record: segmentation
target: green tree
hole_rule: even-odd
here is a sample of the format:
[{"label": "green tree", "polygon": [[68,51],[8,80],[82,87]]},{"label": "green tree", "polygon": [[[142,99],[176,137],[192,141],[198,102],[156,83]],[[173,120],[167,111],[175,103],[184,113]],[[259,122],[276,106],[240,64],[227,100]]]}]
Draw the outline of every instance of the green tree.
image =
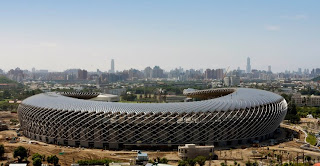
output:
[{"label": "green tree", "polygon": [[11,95],[9,91],[8,90],[4,90],[3,93],[3,98],[6,99],[10,99],[11,97]]},{"label": "green tree", "polygon": [[59,158],[55,155],[50,155],[52,156],[48,156],[47,159],[48,163],[50,163],[54,165],[55,166],[59,163]]},{"label": "green tree", "polygon": [[0,158],[2,158],[5,152],[4,145],[2,144],[0,144]]},{"label": "green tree", "polygon": [[42,159],[43,156],[41,155],[42,154],[36,153],[32,155],[32,160],[36,160],[34,159],[38,158]]},{"label": "green tree", "polygon": [[137,95],[124,93],[121,95],[122,100],[129,101],[134,101],[137,97]]},{"label": "green tree", "polygon": [[164,157],[162,158],[157,162],[161,163],[166,164],[168,163],[168,159]]},{"label": "green tree", "polygon": [[292,95],[288,95],[284,93],[280,95],[289,103],[291,100]]},{"label": "green tree", "polygon": [[21,163],[25,157],[26,158],[28,156],[27,149],[21,146],[20,146],[15,149],[14,150],[14,158],[18,158],[18,162]]},{"label": "green tree", "polygon": [[107,165],[112,162],[113,162],[112,160],[108,159],[95,159],[91,160],[81,160],[77,161],[78,164],[83,165],[100,165],[107,164]]},{"label": "green tree", "polygon": [[181,160],[178,162],[178,166],[188,166],[188,162],[185,160]]},{"label": "green tree", "polygon": [[309,162],[313,159],[309,156],[305,156],[305,160],[308,161],[309,165],[311,163]]},{"label": "green tree", "polygon": [[300,116],[298,115],[297,108],[295,104],[296,103],[290,102],[288,105],[288,109],[287,114],[285,118],[285,119],[290,121],[292,123],[296,124],[300,123]]},{"label": "green tree", "polygon": [[189,166],[195,166],[196,165],[196,161],[193,159],[187,159],[187,162]]},{"label": "green tree", "polygon": [[201,166],[205,165],[206,159],[206,157],[202,156],[197,156],[194,160]]},{"label": "green tree", "polygon": [[222,166],[228,166],[223,162],[219,164]]},{"label": "green tree", "polygon": [[33,166],[41,166],[42,164],[42,159],[40,158],[35,158],[33,161]]}]

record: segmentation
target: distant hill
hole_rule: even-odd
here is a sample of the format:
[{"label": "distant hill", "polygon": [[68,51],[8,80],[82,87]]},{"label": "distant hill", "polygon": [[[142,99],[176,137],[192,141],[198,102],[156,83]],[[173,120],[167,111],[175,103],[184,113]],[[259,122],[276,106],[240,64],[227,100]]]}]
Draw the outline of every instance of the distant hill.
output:
[{"label": "distant hill", "polygon": [[0,84],[16,84],[18,83],[14,81],[9,79],[8,78],[4,76],[0,76]]}]

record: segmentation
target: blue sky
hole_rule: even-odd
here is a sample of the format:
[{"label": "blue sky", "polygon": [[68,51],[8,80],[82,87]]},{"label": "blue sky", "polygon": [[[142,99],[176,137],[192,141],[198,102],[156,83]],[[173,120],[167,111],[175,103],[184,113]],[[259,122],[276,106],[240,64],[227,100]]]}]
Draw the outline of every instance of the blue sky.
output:
[{"label": "blue sky", "polygon": [[320,66],[320,13],[319,9],[320,1],[297,1],[293,0],[281,1],[205,1],[169,0],[147,1],[132,0],[122,1],[93,0],[43,1],[0,1],[0,69],[6,70],[17,67],[30,70],[33,66],[37,69],[48,69],[52,71],[61,71],[68,68],[83,68],[92,71],[99,69],[105,71],[110,68],[110,59],[115,59],[116,70],[120,70],[132,68],[142,69],[147,66],[159,65],[166,70],[181,66],[186,69],[213,68],[245,68],[247,56],[251,58],[252,68],[267,70],[267,66],[271,65],[273,71],[295,70],[299,67],[312,69]]}]

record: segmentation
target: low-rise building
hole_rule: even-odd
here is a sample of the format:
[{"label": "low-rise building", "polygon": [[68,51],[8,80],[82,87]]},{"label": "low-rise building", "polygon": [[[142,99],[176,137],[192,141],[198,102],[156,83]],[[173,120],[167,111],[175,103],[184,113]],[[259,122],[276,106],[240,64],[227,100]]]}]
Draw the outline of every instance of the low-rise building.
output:
[{"label": "low-rise building", "polygon": [[136,160],[136,164],[139,165],[146,165],[148,161],[149,160],[148,155],[147,153],[143,153],[140,151],[138,151]]},{"label": "low-rise building", "polygon": [[240,85],[240,77],[236,76],[227,76],[224,78],[224,82],[225,86],[230,87],[234,87]]},{"label": "low-rise building", "polygon": [[197,146],[194,144],[187,144],[184,146],[179,146],[178,149],[178,156],[183,159],[194,158],[198,156],[203,156],[208,158],[213,156],[214,154],[214,146]]},{"label": "low-rise building", "polygon": [[9,166],[27,166],[27,163],[11,163],[13,164],[9,164]]},{"label": "low-rise building", "polygon": [[113,162],[109,163],[109,166],[130,166],[130,163],[116,163]]},{"label": "low-rise building", "polygon": [[8,130],[8,127],[4,122],[0,121],[0,131],[7,130]]},{"label": "low-rise building", "polygon": [[166,102],[170,103],[179,102],[183,102],[186,98],[186,96],[182,96],[172,95],[166,95]]},{"label": "low-rise building", "polygon": [[306,95],[302,95],[298,93],[299,94],[294,94],[291,99],[292,99],[293,102],[298,106],[320,106],[320,96],[312,95],[310,96]]},{"label": "low-rise building", "polygon": [[120,97],[118,95],[108,94],[101,94],[96,97],[89,99],[92,100],[97,101],[112,102],[118,102],[120,101]]}]

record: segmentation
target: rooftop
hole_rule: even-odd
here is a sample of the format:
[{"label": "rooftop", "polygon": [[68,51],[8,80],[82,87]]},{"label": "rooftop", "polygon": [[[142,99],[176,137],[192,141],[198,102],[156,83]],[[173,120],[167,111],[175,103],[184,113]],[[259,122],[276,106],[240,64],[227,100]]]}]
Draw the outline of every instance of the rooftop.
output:
[{"label": "rooftop", "polygon": [[193,102],[164,103],[123,103],[107,102],[95,101],[83,100],[65,96],[55,93],[51,92],[39,94],[28,98],[23,101],[22,104],[43,108],[62,110],[71,110],[85,112],[109,112],[132,113],[147,113],[170,112],[175,112],[179,113],[184,112],[202,112],[225,111],[237,109],[244,109],[281,101],[283,99],[281,96],[274,93],[262,90],[246,88],[236,88],[234,92],[224,96],[212,99],[205,100]]}]

